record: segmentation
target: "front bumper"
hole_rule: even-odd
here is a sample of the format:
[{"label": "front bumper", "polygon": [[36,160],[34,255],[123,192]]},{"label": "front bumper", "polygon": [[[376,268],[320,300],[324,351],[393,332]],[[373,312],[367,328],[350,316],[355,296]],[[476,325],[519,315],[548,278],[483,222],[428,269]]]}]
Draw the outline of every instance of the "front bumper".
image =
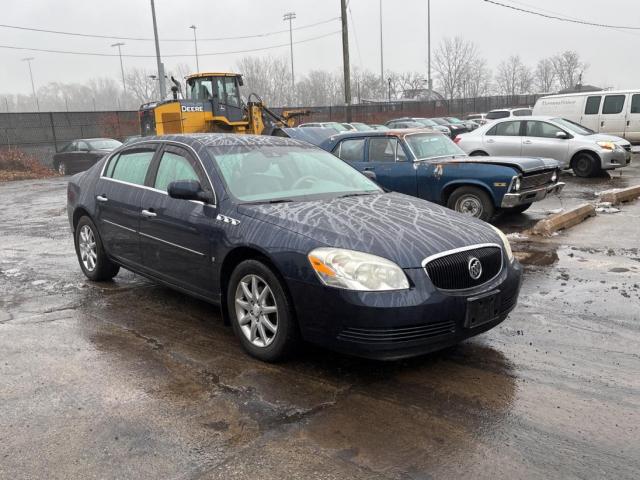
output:
[{"label": "front bumper", "polygon": [[[287,283],[293,300],[302,336],[306,340],[343,353],[369,358],[389,360],[419,355],[438,350],[489,330],[503,321],[516,305],[521,283],[522,267],[516,262],[508,264],[496,278],[483,286],[461,293],[445,292],[434,288],[423,269],[405,269],[413,287],[408,290],[392,292],[355,292],[326,287],[288,279]],[[468,299],[483,292],[497,292],[495,314],[490,321],[473,328],[465,326]]]},{"label": "front bumper", "polygon": [[609,150],[605,150],[600,153],[601,161],[601,169],[606,170],[624,167],[630,164],[631,160],[632,152],[622,149],[617,149],[613,151]]},{"label": "front bumper", "polygon": [[557,182],[556,184],[550,185],[515,193],[509,193],[505,194],[501,203],[501,208],[512,208],[517,206],[542,200],[552,194],[559,194],[565,186],[565,182]]}]

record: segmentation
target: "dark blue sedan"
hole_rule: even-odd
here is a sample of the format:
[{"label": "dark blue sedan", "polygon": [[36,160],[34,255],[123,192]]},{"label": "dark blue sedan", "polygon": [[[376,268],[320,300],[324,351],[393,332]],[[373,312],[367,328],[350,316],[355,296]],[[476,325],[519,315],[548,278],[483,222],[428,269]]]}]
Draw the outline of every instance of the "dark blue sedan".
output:
[{"label": "dark blue sedan", "polygon": [[446,136],[428,129],[401,129],[378,132],[350,132],[337,135],[324,129],[286,129],[288,135],[309,141],[332,153],[362,171],[371,175],[382,187],[444,205],[454,210],[488,221],[496,214],[503,211],[521,213],[528,209],[532,204],[562,190],[565,184],[559,181],[559,163],[553,159],[530,157],[470,157]]},{"label": "dark blue sedan", "polygon": [[411,196],[385,192],[358,171],[327,152],[300,141],[287,138],[217,134],[146,137],[119,148],[88,171],[73,177],[68,185],[68,211],[80,267],[89,279],[97,281],[113,279],[122,267],[222,307],[224,319],[230,323],[246,351],[267,362],[279,359],[304,340],[353,354],[379,358],[400,358],[440,349],[487,330],[503,321],[516,304],[522,272],[503,233],[487,224]]}]

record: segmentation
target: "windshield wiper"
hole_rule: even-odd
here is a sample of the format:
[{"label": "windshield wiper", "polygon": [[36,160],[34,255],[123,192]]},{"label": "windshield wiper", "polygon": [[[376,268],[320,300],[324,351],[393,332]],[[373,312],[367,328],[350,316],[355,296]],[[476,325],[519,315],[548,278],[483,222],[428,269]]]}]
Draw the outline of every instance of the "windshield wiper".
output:
[{"label": "windshield wiper", "polygon": [[360,196],[373,195],[380,192],[374,191],[370,192],[361,192],[349,193],[341,195],[335,198],[343,198]]},{"label": "windshield wiper", "polygon": [[291,199],[284,198],[282,199],[264,200],[247,202],[243,202],[244,205],[269,204],[271,204],[284,203],[293,202],[293,200]]}]

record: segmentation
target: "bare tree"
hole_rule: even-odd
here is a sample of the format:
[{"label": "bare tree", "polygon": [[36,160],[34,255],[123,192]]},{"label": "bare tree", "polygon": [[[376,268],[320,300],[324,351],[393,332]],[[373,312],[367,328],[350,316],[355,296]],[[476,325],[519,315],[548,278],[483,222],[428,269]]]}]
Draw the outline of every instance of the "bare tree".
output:
[{"label": "bare tree", "polygon": [[243,76],[245,87],[245,92],[258,94],[268,105],[277,106],[291,105],[296,102],[295,93],[291,88],[291,78],[290,68],[286,57],[273,57],[269,56],[264,58],[256,57],[245,57],[238,62],[238,70]]},{"label": "bare tree", "polygon": [[503,95],[516,95],[530,92],[533,84],[533,75],[531,69],[522,63],[519,55],[513,55],[499,64],[496,77],[496,86],[499,93]]},{"label": "bare tree", "polygon": [[555,88],[557,78],[552,58],[545,58],[540,60],[537,64],[535,72],[535,86],[538,92],[543,93],[547,93],[552,92]]},{"label": "bare tree", "polygon": [[471,63],[477,58],[477,49],[475,44],[460,37],[453,38],[444,38],[435,51],[433,61],[433,67],[435,71],[439,85],[445,97],[450,99],[459,94],[462,88],[463,81]]},{"label": "bare tree", "polygon": [[160,100],[159,95],[159,87],[157,79],[152,78],[153,74],[149,71],[139,68],[130,68],[125,75],[125,82],[127,86],[127,91],[134,97],[138,104],[142,104],[156,100]]},{"label": "bare tree", "polygon": [[551,59],[553,66],[560,88],[563,89],[573,88],[579,81],[583,72],[588,68],[588,64],[582,62],[578,53],[574,51],[566,51],[556,55]]},{"label": "bare tree", "polygon": [[319,70],[310,71],[310,72],[297,83],[297,94],[300,105],[317,106],[343,104],[343,84],[341,75]]},{"label": "bare tree", "polygon": [[462,96],[465,98],[472,98],[486,96],[490,93],[491,88],[492,74],[490,69],[488,68],[486,60],[482,58],[475,58],[470,63],[464,73],[462,84]]}]

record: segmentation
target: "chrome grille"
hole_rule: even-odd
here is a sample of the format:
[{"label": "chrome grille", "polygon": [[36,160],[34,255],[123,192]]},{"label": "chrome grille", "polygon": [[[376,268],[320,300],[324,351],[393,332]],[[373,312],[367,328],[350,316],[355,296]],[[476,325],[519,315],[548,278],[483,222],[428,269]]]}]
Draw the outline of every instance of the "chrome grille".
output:
[{"label": "chrome grille", "polygon": [[[439,289],[450,290],[461,290],[476,287],[489,281],[499,274],[502,268],[502,250],[498,245],[490,244],[452,251],[451,253],[428,258],[423,262],[423,266],[432,283]],[[476,257],[482,265],[482,274],[476,279],[472,278],[469,267],[469,260]]]},{"label": "chrome grille", "polygon": [[521,182],[521,190],[525,190],[527,189],[534,188],[546,185],[551,183],[551,179],[554,173],[553,169],[552,171],[544,172],[539,174],[527,175],[523,176]]},{"label": "chrome grille", "polygon": [[425,339],[453,333],[455,332],[455,323],[450,320],[442,321],[405,327],[385,328],[360,328],[350,327],[342,330],[338,336],[339,339],[362,343],[394,343],[421,340]]}]

